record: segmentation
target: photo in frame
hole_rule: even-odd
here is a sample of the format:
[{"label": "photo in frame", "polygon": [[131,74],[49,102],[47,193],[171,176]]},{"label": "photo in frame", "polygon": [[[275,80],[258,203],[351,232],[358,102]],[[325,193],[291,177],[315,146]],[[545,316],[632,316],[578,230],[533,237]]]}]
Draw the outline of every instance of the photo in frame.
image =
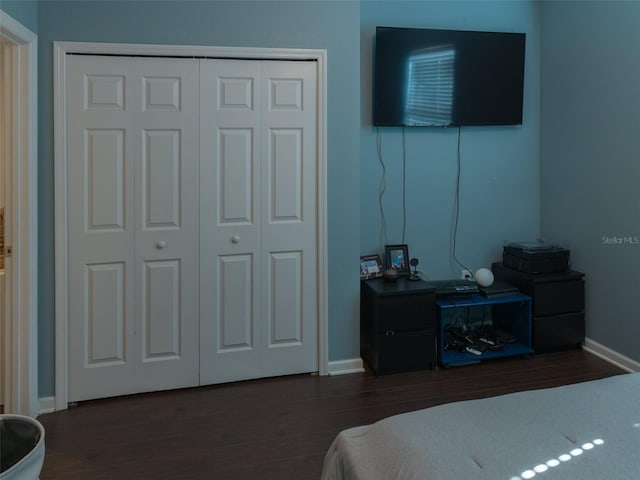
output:
[{"label": "photo in frame", "polygon": [[382,276],[383,267],[380,255],[376,254],[361,256],[360,259],[360,279],[363,280],[374,278],[377,278]]},{"label": "photo in frame", "polygon": [[399,275],[409,275],[409,261],[408,246],[405,244],[399,244],[395,245],[385,245],[385,268],[389,268],[397,271]]}]

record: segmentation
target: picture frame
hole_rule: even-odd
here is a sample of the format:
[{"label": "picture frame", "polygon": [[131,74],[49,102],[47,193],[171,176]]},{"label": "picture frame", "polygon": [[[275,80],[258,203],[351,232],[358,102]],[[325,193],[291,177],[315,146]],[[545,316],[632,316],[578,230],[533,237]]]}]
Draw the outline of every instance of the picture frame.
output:
[{"label": "picture frame", "polygon": [[385,268],[389,268],[395,270],[400,275],[409,275],[409,261],[408,246],[405,244],[397,244],[393,245],[385,245]]},{"label": "picture frame", "polygon": [[382,261],[380,255],[375,254],[360,256],[360,279],[365,280],[373,278],[377,278],[382,276],[383,266]]}]

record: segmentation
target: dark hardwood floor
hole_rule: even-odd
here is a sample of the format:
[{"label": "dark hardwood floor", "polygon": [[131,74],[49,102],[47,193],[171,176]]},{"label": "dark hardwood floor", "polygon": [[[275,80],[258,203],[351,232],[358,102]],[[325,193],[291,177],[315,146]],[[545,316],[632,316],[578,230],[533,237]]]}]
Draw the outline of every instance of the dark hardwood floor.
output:
[{"label": "dark hardwood floor", "polygon": [[46,430],[46,454],[41,480],[164,479],[268,479],[319,480],[324,455],[336,435],[343,429],[373,422],[391,415],[449,402],[493,396],[517,391],[550,387],[602,378],[625,372],[581,349],[524,357],[462,367],[391,375],[376,378],[370,373],[330,377],[302,375],[84,402],[65,411],[39,416]]}]

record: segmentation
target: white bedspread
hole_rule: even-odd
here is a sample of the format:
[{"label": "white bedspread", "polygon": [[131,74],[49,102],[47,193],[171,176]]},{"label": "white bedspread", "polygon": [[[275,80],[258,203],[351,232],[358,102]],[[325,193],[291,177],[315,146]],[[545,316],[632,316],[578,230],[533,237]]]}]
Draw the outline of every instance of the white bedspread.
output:
[{"label": "white bedspread", "polygon": [[602,480],[640,479],[640,372],[573,385],[518,393],[483,399],[453,403],[390,417],[374,424],[345,430],[336,437],[325,458],[322,480],[387,480],[391,479],[458,480],[472,479],[513,480],[533,478],[543,480],[561,479]]}]

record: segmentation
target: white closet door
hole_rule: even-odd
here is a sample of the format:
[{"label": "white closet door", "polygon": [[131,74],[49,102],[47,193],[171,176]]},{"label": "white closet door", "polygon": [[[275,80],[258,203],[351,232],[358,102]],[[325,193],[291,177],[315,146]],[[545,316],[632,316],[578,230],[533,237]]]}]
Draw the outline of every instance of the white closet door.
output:
[{"label": "white closet door", "polygon": [[260,61],[206,60],[201,62],[200,93],[201,117],[200,133],[201,147],[201,330],[200,342],[201,362],[201,385],[254,378],[260,376],[260,226],[260,188],[261,180],[260,145]]},{"label": "white closet door", "polygon": [[317,215],[316,62],[208,60],[73,56],[68,61],[68,110],[70,330],[70,401],[317,370]]},{"label": "white closet door", "polygon": [[201,62],[201,247],[201,384],[213,383],[317,370],[316,215],[316,144],[315,121],[316,97],[316,63],[310,62],[234,61],[209,60]]},{"label": "white closet door", "polygon": [[262,376],[271,376],[318,371],[317,341],[318,318],[317,279],[317,137],[316,133],[317,85],[317,64],[313,62],[270,61],[262,63],[262,106],[261,129],[262,133],[261,232],[261,274]]},{"label": "white closet door", "polygon": [[68,61],[67,77],[70,313],[69,326],[70,400],[74,401],[198,384],[198,353],[196,348],[198,331],[198,150],[197,61],[111,57],[73,56]]},{"label": "white closet door", "polygon": [[135,269],[135,323],[136,389],[146,391],[199,385],[199,354],[198,349],[199,317],[199,149],[198,62],[191,59],[160,59],[140,58],[135,61],[134,87],[141,97],[134,102],[139,108],[135,115],[133,133],[135,140]]},{"label": "white closet door", "polygon": [[69,329],[70,401],[131,393],[134,389],[133,321],[134,315],[133,261],[134,257],[134,174],[132,60],[106,57],[70,56],[67,65],[67,134],[69,229]]}]

